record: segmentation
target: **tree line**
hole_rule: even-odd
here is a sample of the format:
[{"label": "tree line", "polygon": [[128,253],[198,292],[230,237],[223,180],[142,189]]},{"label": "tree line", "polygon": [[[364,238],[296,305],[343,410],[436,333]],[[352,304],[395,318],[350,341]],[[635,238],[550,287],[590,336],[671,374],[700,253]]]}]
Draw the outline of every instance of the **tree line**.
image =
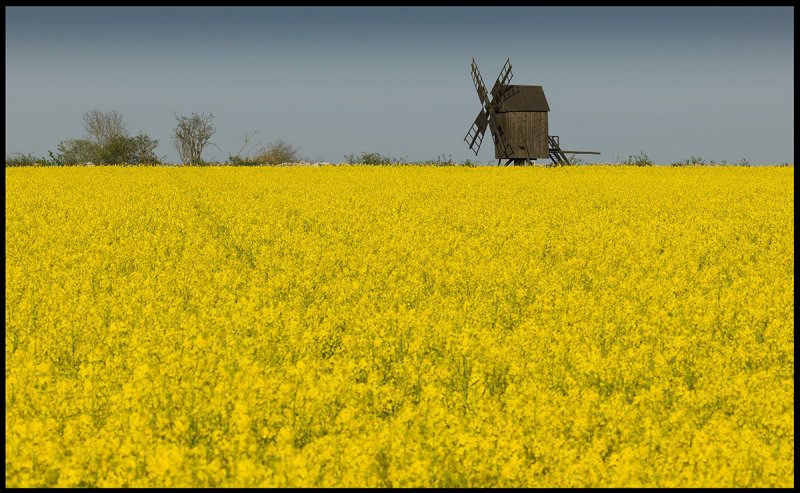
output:
[{"label": "tree line", "polygon": [[[167,164],[154,153],[159,141],[142,132],[134,136],[130,135],[121,114],[114,110],[104,112],[94,108],[83,115],[84,138],[66,140],[59,143],[56,152],[48,151],[48,157],[36,157],[31,154],[15,153],[6,157],[6,166],[32,166],[36,165],[69,166],[84,164],[115,165],[121,164],[140,165],[160,165]],[[171,136],[172,143],[178,153],[181,164],[199,166],[213,164],[201,158],[202,152],[210,146],[219,147],[210,140],[216,131],[213,122],[213,114],[193,113],[189,116],[174,114],[177,123]],[[245,134],[245,144],[236,155],[228,155],[228,165],[271,165],[299,160],[297,147],[279,139],[257,150],[254,155],[240,156],[253,136],[249,132]]]},{"label": "tree line", "polygon": [[[84,164],[117,165],[168,165],[154,153],[159,141],[142,132],[134,136],[130,136],[122,116],[115,110],[105,112],[94,109],[82,115],[85,138],[62,141],[58,144],[56,153],[48,151],[49,158],[15,153],[6,157],[6,166],[72,166]],[[298,148],[281,139],[259,148],[253,153],[242,154],[258,131],[245,133],[243,147],[234,155],[229,154],[225,163],[203,161],[201,154],[211,145],[222,151],[211,139],[216,130],[213,123],[213,114],[193,113],[189,116],[174,114],[177,123],[170,138],[182,165],[201,166],[215,164],[225,164],[239,166],[275,165],[304,160],[299,155]],[[355,154],[344,155],[345,162],[352,164],[387,165],[420,164],[438,166],[475,166],[479,164],[468,159],[463,162],[457,162],[443,156],[422,162],[409,163],[406,158],[396,158],[373,152],[361,152],[360,156]],[[673,163],[669,166],[751,166],[745,158],[736,163],[708,161],[693,156],[687,160]],[[640,166],[653,166],[654,162],[644,153],[634,156],[630,155],[626,161],[619,161],[617,165]],[[583,160],[573,155],[570,159],[573,165],[587,165]],[[792,166],[788,162],[778,166]]]}]

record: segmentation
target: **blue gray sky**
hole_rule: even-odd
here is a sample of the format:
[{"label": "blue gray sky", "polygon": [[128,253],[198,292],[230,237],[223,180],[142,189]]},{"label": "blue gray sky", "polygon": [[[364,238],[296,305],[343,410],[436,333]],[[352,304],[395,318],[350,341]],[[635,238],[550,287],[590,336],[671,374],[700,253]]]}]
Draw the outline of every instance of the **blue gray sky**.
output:
[{"label": "blue gray sky", "polygon": [[417,162],[441,156],[495,163],[490,139],[486,138],[477,157],[462,140],[481,107],[468,71],[473,56],[488,86],[495,81],[507,57],[513,65],[512,83],[543,86],[550,108],[550,134],[560,136],[563,149],[601,151],[601,156],[583,156],[589,162],[616,162],[643,151],[659,164],[699,157],[736,162],[744,158],[754,164],[794,163],[794,11],[792,7],[562,7],[262,7],[258,8],[56,7],[6,7],[6,153],[45,155],[63,140],[84,137],[82,115],[94,108],[121,112],[132,135],[143,131],[161,142],[155,152],[173,163],[178,159],[171,142],[176,114],[213,113],[216,134],[202,158],[222,160],[240,150],[245,133],[259,130],[242,156],[280,138],[297,146],[302,156],[313,161],[342,162],[347,153],[373,152]]}]

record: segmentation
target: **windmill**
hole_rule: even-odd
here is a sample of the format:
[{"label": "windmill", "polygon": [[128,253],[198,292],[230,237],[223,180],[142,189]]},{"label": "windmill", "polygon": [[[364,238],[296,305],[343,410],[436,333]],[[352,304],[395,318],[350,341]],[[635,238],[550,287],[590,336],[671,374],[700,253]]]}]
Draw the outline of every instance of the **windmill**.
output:
[{"label": "windmill", "polygon": [[550,158],[553,164],[570,164],[566,154],[601,154],[598,152],[561,150],[558,136],[548,136],[548,113],[550,109],[541,86],[509,85],[512,76],[510,59],[507,60],[490,92],[487,91],[480,73],[473,57],[471,68],[471,74],[482,108],[464,139],[477,156],[487,127],[490,129],[495,149],[495,157],[500,165],[504,159],[507,164],[534,164],[535,159]]}]

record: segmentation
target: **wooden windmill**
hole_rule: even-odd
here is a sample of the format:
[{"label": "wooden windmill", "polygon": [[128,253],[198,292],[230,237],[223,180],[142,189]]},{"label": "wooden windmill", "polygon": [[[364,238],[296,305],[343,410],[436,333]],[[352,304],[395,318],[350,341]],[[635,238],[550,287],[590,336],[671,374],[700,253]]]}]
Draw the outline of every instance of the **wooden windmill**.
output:
[{"label": "wooden windmill", "polygon": [[481,103],[483,107],[464,139],[477,156],[487,125],[490,129],[495,148],[495,157],[500,165],[504,159],[507,164],[534,164],[535,159],[550,158],[553,164],[570,164],[566,154],[600,154],[599,152],[579,151],[564,151],[560,149],[558,136],[548,136],[548,113],[550,109],[541,86],[517,85],[508,84],[512,77],[510,59],[507,60],[491,91],[487,92],[474,58],[471,65],[471,75]]}]

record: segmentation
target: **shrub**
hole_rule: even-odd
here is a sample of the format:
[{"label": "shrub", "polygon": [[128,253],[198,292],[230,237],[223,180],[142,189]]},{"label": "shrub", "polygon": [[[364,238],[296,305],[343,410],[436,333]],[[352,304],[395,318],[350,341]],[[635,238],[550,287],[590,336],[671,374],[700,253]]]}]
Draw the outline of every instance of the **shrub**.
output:
[{"label": "shrub", "polygon": [[233,166],[254,166],[260,164],[252,158],[248,157],[242,158],[238,156],[229,155],[227,163]]},{"label": "shrub", "polygon": [[641,152],[639,155],[635,156],[629,155],[628,159],[621,164],[625,165],[638,166],[653,166],[653,161],[645,153]]},{"label": "shrub", "polygon": [[569,160],[571,164],[576,166],[585,165],[588,163],[583,159],[573,154],[569,156]]},{"label": "shrub", "polygon": [[452,161],[452,156],[448,156],[446,159],[443,154],[439,156],[434,160],[429,160],[424,162],[423,164],[434,166],[454,166],[459,164]]},{"label": "shrub", "polygon": [[102,146],[85,139],[72,139],[59,143],[57,155],[50,152],[51,160],[47,164],[53,165],[72,166],[88,162],[111,165],[120,164],[160,164],[160,160],[154,155],[154,150],[159,141],[152,139],[145,134],[141,133],[135,137],[114,136],[107,139]]},{"label": "shrub", "polygon": [[[282,139],[278,139],[268,145],[267,149],[258,154],[253,160],[256,163],[266,165],[276,165],[289,162],[296,162],[301,159],[298,154],[298,148],[290,144]],[[247,163],[246,159],[243,163]]]},{"label": "shrub", "polygon": [[147,134],[142,133],[132,138],[128,138],[130,145],[130,154],[127,161],[132,164],[150,164],[152,165],[161,164],[161,162],[156,155],[154,151],[159,142],[157,139],[151,139]]},{"label": "shrub", "polygon": [[98,149],[99,159],[96,161],[100,164],[119,164],[130,163],[134,151],[132,139],[125,137],[110,137],[103,146]]},{"label": "shrub", "polygon": [[256,135],[260,130],[256,130],[251,133],[249,131],[245,132],[244,143],[236,155],[229,154],[228,159],[226,164],[234,166],[254,166],[259,164],[257,160],[249,155],[245,156],[244,158],[240,157],[241,154],[249,144],[252,137]]},{"label": "shrub", "polygon": [[396,159],[388,156],[384,156],[379,153],[372,153],[363,152],[358,156],[353,154],[345,155],[344,158],[347,163],[352,164],[381,165],[406,164],[406,157],[400,159]]},{"label": "shrub", "polygon": [[42,157],[35,157],[32,153],[27,155],[20,153],[13,153],[6,157],[6,167],[29,166],[39,166],[48,164],[46,158]]},{"label": "shrub", "polygon": [[102,158],[102,148],[86,139],[70,139],[59,143],[57,147],[58,154],[53,154],[50,150],[48,153],[52,159],[47,163],[56,166],[73,166],[87,162],[95,162],[100,163]]}]

